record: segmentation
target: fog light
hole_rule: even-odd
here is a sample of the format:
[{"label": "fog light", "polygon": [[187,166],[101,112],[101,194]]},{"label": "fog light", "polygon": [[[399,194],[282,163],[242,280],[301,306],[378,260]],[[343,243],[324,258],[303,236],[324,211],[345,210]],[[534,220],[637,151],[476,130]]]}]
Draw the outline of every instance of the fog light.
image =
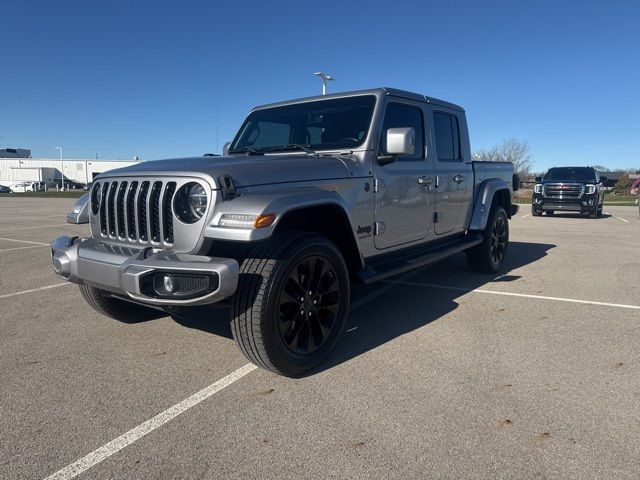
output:
[{"label": "fog light", "polygon": [[174,291],[174,283],[173,279],[171,275],[164,275],[163,280],[163,285],[166,292],[170,293]]}]

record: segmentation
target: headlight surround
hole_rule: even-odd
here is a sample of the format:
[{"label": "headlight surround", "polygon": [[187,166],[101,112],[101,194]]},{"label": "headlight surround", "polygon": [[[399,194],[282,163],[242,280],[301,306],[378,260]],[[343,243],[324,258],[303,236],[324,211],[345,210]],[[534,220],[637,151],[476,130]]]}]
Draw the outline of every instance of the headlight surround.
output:
[{"label": "headlight surround", "polygon": [[587,184],[589,185],[585,185],[585,194],[594,194],[596,190],[596,186],[593,184]]},{"label": "headlight surround", "polygon": [[543,193],[542,192],[542,184],[536,184],[534,187],[534,193],[539,194]]},{"label": "headlight surround", "polygon": [[196,182],[189,182],[181,187],[176,194],[174,198],[174,211],[179,220],[184,223],[191,224],[195,223],[201,219],[206,212],[208,201],[207,193],[204,187],[200,184]]}]

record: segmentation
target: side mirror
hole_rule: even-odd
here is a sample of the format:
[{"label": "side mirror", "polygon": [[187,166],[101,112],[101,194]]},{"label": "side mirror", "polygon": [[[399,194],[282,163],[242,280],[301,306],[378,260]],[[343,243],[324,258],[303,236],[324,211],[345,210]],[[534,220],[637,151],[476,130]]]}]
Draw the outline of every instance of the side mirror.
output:
[{"label": "side mirror", "polygon": [[609,178],[605,176],[601,176],[600,178],[600,182],[603,183],[605,183],[608,179]]},{"label": "side mirror", "polygon": [[386,147],[387,154],[399,156],[404,155],[413,155],[415,148],[415,129],[412,127],[404,127],[402,128],[391,128],[387,130]]},{"label": "side mirror", "polygon": [[535,182],[540,182],[542,181],[542,177],[538,176],[534,178]]},{"label": "side mirror", "polygon": [[226,142],[223,147],[223,155],[228,155],[229,149],[231,142]]}]

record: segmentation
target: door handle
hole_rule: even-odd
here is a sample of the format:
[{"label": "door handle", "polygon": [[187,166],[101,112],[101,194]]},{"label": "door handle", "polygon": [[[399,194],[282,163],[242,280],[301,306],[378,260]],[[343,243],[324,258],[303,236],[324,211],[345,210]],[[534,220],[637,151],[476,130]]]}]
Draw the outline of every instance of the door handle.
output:
[{"label": "door handle", "polygon": [[433,181],[434,180],[430,177],[424,176],[418,178],[418,183],[423,186],[427,186],[431,184]]},{"label": "door handle", "polygon": [[463,182],[466,181],[466,177],[463,176],[458,174],[453,177],[454,182],[458,183],[458,184]]}]

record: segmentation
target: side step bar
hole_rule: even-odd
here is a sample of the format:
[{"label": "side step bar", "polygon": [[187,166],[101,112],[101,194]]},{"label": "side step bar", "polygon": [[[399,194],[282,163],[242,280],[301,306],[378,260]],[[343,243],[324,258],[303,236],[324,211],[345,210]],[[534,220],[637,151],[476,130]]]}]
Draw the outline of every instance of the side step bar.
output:
[{"label": "side step bar", "polygon": [[427,248],[413,255],[404,255],[400,253],[396,256],[382,260],[368,265],[357,274],[358,279],[367,285],[405,272],[416,268],[434,264],[452,255],[463,251],[481,243],[483,240],[481,233],[473,233],[447,243],[441,244],[431,248]]}]

